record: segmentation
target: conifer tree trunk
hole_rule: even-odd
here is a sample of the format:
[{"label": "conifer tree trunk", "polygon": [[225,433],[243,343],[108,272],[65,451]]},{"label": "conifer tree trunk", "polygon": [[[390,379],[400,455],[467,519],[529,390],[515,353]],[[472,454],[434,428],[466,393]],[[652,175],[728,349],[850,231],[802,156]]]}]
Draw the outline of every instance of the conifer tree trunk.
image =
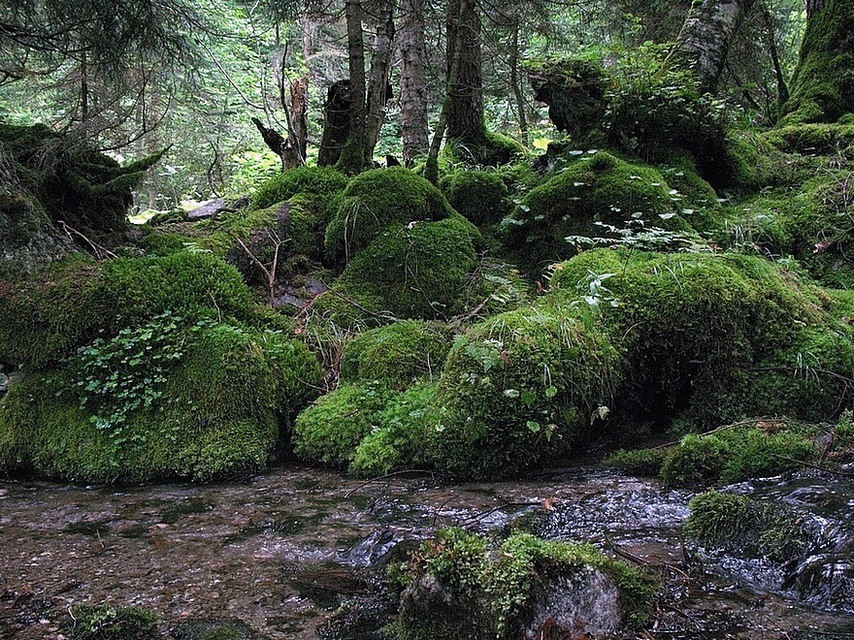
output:
[{"label": "conifer tree trunk", "polygon": [[703,90],[715,94],[721,73],[724,67],[732,38],[755,0],[695,0],[684,23],[678,39],[676,52],[694,71]]},{"label": "conifer tree trunk", "polygon": [[366,94],[366,80],[362,18],[363,14],[360,0],[347,0],[345,4],[345,14],[347,29],[348,63],[350,78],[349,86],[350,92],[350,129],[349,136],[337,164],[338,168],[348,174],[356,174],[364,168],[366,161],[366,119],[367,115]]},{"label": "conifer tree trunk", "polygon": [[854,112],[854,2],[850,0],[806,0],[807,25],[800,53],[799,63],[791,83],[791,96],[784,109],[786,114],[780,124],[791,124],[805,122],[833,122],[846,113]]},{"label": "conifer tree trunk", "polygon": [[402,64],[400,90],[402,136],[404,165],[410,166],[416,159],[427,154],[429,144],[428,123],[428,96],[426,78],[426,51],[424,17],[424,0],[401,0],[401,27],[399,37]]},{"label": "conifer tree trunk", "polygon": [[481,42],[481,25],[475,0],[450,0],[448,5],[447,28],[448,75],[450,76],[454,58],[457,51],[459,67],[456,82],[451,85],[450,102],[447,117],[447,134],[449,138],[454,138],[464,144],[481,145],[485,140],[485,130],[483,112]]},{"label": "conifer tree trunk", "polygon": [[370,81],[368,91],[368,99],[366,123],[366,157],[370,159],[376,146],[385,115],[385,107],[389,97],[388,86],[389,67],[391,58],[392,45],[395,35],[395,27],[393,18],[394,4],[393,0],[386,0],[381,9],[376,33],[371,61]]}]

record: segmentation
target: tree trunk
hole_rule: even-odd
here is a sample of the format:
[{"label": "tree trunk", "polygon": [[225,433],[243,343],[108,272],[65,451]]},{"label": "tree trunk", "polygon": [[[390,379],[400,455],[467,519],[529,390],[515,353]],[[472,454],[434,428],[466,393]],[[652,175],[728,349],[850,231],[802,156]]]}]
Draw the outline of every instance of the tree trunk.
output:
[{"label": "tree trunk", "polygon": [[527,143],[528,135],[528,126],[525,108],[524,98],[518,72],[519,68],[519,40],[520,22],[518,14],[514,12],[513,19],[511,36],[509,65],[510,69],[510,81],[515,99],[516,103],[520,131],[523,139]]},{"label": "tree trunk", "polygon": [[699,0],[694,2],[679,35],[676,53],[694,70],[702,90],[715,93],[720,76],[724,66],[731,41],[746,14],[753,5],[754,0]]},{"label": "tree trunk", "polygon": [[791,83],[791,96],[784,110],[786,114],[780,124],[791,124],[807,122],[835,122],[842,114],[854,112],[854,3],[850,0],[807,0],[807,25],[796,70]]},{"label": "tree trunk", "polygon": [[394,0],[387,0],[381,9],[380,18],[374,43],[368,92],[368,103],[366,123],[366,156],[369,160],[373,154],[385,116],[385,107],[389,96],[389,86],[388,79],[392,45],[395,34],[395,28],[393,18]]},{"label": "tree trunk", "polygon": [[360,172],[364,168],[366,161],[366,118],[367,114],[366,95],[366,83],[363,29],[362,25],[363,13],[360,0],[347,0],[345,4],[345,13],[347,28],[348,62],[350,77],[350,134],[336,166],[344,173],[353,174]]},{"label": "tree trunk", "polygon": [[318,156],[318,166],[332,166],[337,164],[341,156],[344,146],[350,138],[351,120],[351,93],[349,80],[340,80],[329,86],[327,97],[324,107],[324,124]]},{"label": "tree trunk", "polygon": [[401,7],[402,26],[399,36],[402,63],[400,93],[401,109],[401,118],[404,164],[410,166],[417,159],[427,154],[429,144],[428,123],[428,96],[426,78],[426,53],[424,15],[424,0],[402,0]]},{"label": "tree trunk", "polygon": [[452,90],[447,119],[447,136],[463,143],[478,146],[485,142],[485,132],[483,112],[481,47],[481,25],[475,0],[450,0],[448,8],[447,27],[447,52],[449,76],[455,53],[459,51],[458,59],[459,67],[457,81],[448,87]]}]

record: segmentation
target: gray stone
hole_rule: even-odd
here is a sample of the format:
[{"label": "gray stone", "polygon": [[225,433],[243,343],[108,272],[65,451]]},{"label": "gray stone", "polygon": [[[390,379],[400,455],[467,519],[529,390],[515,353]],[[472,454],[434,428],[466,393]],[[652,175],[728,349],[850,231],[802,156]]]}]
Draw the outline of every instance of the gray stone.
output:
[{"label": "gray stone", "polygon": [[227,204],[224,198],[218,198],[203,203],[195,209],[186,213],[186,219],[189,221],[195,221],[214,217],[215,216],[225,210],[230,208]]}]

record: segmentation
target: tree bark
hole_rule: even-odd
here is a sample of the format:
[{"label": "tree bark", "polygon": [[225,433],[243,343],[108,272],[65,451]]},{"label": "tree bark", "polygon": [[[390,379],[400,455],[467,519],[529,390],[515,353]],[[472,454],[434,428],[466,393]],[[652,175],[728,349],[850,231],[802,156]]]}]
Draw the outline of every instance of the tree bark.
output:
[{"label": "tree bark", "polygon": [[528,125],[522,88],[519,78],[519,40],[520,22],[518,13],[514,12],[512,25],[510,57],[509,61],[510,73],[510,81],[515,99],[516,103],[520,131],[523,139],[527,142],[528,136]]},{"label": "tree bark", "polygon": [[401,17],[402,25],[399,36],[402,63],[400,91],[402,136],[404,165],[410,166],[417,159],[427,154],[429,144],[428,121],[428,96],[426,78],[426,52],[424,14],[424,0],[401,0]]},{"label": "tree bark", "polygon": [[367,114],[366,93],[366,83],[363,29],[362,25],[363,13],[360,0],[347,0],[345,4],[345,13],[347,29],[348,63],[350,78],[350,134],[337,164],[342,171],[349,174],[357,173],[364,168],[366,161],[366,118]]},{"label": "tree bark", "polygon": [[807,23],[798,64],[790,86],[791,96],[784,110],[786,114],[780,124],[791,124],[807,122],[835,122],[842,114],[854,112],[854,3],[850,0],[807,0]]},{"label": "tree bark", "polygon": [[447,134],[449,138],[454,138],[465,144],[480,145],[485,142],[485,132],[483,112],[481,44],[481,25],[475,0],[450,0],[448,6],[447,29],[447,51],[449,78],[456,51],[460,52],[456,58],[459,66],[456,83],[449,83],[450,95],[450,102],[447,118]]},{"label": "tree bark", "polygon": [[676,52],[694,71],[702,90],[711,93],[715,93],[721,73],[724,68],[730,44],[734,35],[746,14],[753,5],[754,0],[700,0],[693,3],[678,38]]},{"label": "tree bark", "polygon": [[381,9],[380,18],[374,43],[371,65],[370,80],[368,90],[368,102],[366,122],[366,156],[369,160],[373,154],[385,116],[385,108],[389,95],[388,77],[392,46],[395,34],[395,27],[393,19],[394,0],[386,0]]}]

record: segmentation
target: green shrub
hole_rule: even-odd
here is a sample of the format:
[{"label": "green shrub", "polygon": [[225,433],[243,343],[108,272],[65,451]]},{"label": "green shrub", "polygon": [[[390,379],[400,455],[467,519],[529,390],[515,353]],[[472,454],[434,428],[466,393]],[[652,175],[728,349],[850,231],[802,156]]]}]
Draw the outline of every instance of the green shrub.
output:
[{"label": "green shrub", "polygon": [[117,607],[110,604],[100,605],[75,605],[69,609],[69,618],[64,621],[63,627],[70,640],[153,640],[158,637],[156,626],[157,617],[146,610],[134,607]]},{"label": "green shrub", "polygon": [[472,223],[478,226],[500,222],[505,216],[509,214],[512,207],[507,187],[497,172],[492,172],[473,170],[458,170],[446,176],[442,181],[441,186],[448,198],[450,205]]},{"label": "green shrub", "polygon": [[[399,318],[445,318],[454,314],[456,301],[463,295],[470,273],[477,264],[473,243],[475,235],[469,223],[457,216],[437,222],[421,222],[407,225],[397,224],[388,227],[350,261],[341,278],[345,290],[374,311],[389,311]],[[365,303],[373,297],[378,307]]]},{"label": "green shrub", "polygon": [[329,257],[346,263],[390,225],[424,221],[437,221],[448,217],[452,211],[445,198],[439,190],[425,179],[404,168],[396,168],[370,170],[357,176],[348,185],[341,197],[336,214],[326,229],[325,244]]},{"label": "green shrub", "polygon": [[593,417],[612,403],[613,393],[620,379],[621,358],[605,337],[593,328],[586,329],[582,321],[567,312],[523,307],[517,311],[507,312],[477,324],[456,340],[443,369],[437,401],[439,408],[436,424],[428,434],[428,453],[438,468],[467,477],[515,476],[569,452],[573,443],[586,434]]},{"label": "green shrub", "polygon": [[377,416],[373,430],[364,437],[359,444],[349,470],[359,476],[381,476],[397,470],[420,466],[424,461],[423,449],[427,431],[433,424],[435,413],[435,397],[438,386],[436,382],[425,381],[416,385],[392,398]]},{"label": "green shrub", "polygon": [[345,468],[353,459],[359,444],[377,422],[377,416],[393,394],[392,390],[376,382],[363,382],[354,384],[346,384],[319,399],[300,414],[295,421],[293,437],[294,451],[301,460]]},{"label": "green shrub", "polygon": [[318,196],[329,201],[346,188],[348,181],[346,177],[331,167],[315,167],[303,166],[288,170],[274,177],[265,183],[253,197],[252,209],[264,209],[288,199],[298,194],[305,194],[309,196]]},{"label": "green shrub", "polygon": [[[589,545],[572,542],[545,541],[528,534],[514,534],[492,549],[483,538],[455,529],[440,531],[437,539],[424,544],[409,565],[408,584],[401,601],[401,613],[396,628],[399,637],[407,640],[488,638],[505,639],[522,637],[532,621],[534,604],[553,580],[583,581],[596,572],[604,576],[604,581],[615,588],[618,598],[621,623],[627,627],[638,627],[648,618],[653,598],[657,590],[657,582],[637,569],[608,558]],[[601,620],[580,620],[580,624],[597,625]],[[574,621],[561,620],[564,625]],[[566,614],[557,610],[554,615]]]},{"label": "green shrub", "polygon": [[395,389],[400,390],[407,388],[417,379],[425,376],[431,378],[438,377],[452,342],[450,331],[441,323],[404,320],[387,326],[365,331],[348,342],[341,357],[340,373],[342,381],[349,382],[360,380],[378,380]]},{"label": "green shrub", "polygon": [[773,561],[782,563],[800,557],[807,545],[809,534],[807,530],[793,513],[779,504],[769,504],[756,501],[744,496],[713,492],[707,492],[694,497],[689,503],[690,515],[684,526],[685,535],[704,546],[721,548],[729,553],[745,557],[767,557]]}]

